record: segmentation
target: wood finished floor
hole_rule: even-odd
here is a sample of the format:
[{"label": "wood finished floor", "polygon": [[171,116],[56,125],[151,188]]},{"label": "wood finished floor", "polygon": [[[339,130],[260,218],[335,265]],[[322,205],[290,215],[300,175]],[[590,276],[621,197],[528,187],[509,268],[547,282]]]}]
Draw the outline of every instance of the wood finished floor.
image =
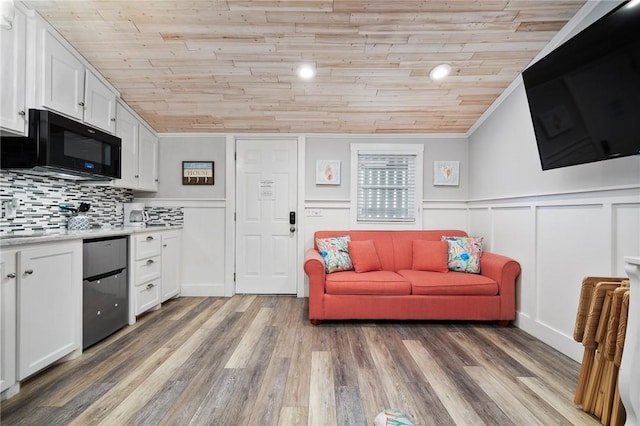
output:
[{"label": "wood finished floor", "polygon": [[77,359],[54,366],[23,383],[21,393],[1,405],[1,425],[79,425],[92,424],[115,425],[212,425],[371,425],[377,413],[390,406],[400,409],[417,425],[596,425],[600,422],[583,412],[571,402],[580,365],[514,327],[501,327],[490,323],[442,322],[327,322],[314,328],[306,318],[307,300],[290,297],[238,296],[231,298],[177,298],[88,350]]}]

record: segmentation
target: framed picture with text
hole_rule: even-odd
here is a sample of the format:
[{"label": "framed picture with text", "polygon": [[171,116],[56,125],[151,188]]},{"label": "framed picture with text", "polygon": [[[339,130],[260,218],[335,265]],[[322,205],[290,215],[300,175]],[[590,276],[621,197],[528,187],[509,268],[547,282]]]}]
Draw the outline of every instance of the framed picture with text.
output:
[{"label": "framed picture with text", "polygon": [[182,185],[214,185],[214,161],[182,161]]}]

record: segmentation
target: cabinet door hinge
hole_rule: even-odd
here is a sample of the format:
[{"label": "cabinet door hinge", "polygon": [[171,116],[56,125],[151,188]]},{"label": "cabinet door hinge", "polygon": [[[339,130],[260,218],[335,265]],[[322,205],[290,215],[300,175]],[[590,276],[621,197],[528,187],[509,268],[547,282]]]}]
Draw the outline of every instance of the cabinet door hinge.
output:
[{"label": "cabinet door hinge", "polygon": [[233,281],[236,282],[236,274],[234,271],[233,277]]},{"label": "cabinet door hinge", "polygon": [[237,161],[237,152],[234,152],[234,161]]},{"label": "cabinet door hinge", "polygon": [[236,220],[236,212],[234,212],[234,223]]}]

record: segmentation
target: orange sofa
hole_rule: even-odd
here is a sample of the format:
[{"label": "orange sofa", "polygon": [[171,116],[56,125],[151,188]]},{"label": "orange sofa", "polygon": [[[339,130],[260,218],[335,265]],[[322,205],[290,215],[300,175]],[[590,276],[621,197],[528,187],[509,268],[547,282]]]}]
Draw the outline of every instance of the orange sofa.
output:
[{"label": "orange sofa", "polygon": [[[515,318],[515,281],[521,270],[519,263],[510,258],[486,251],[482,253],[480,274],[449,271],[445,273],[413,269],[413,240],[440,241],[442,236],[468,236],[463,230],[428,230],[420,231],[315,231],[314,246],[305,253],[304,269],[309,279],[309,318],[313,325],[328,319],[377,319],[496,320],[505,325]],[[366,272],[345,271],[326,273],[324,260],[317,248],[316,239],[343,236],[348,234],[352,241],[372,240],[379,257],[381,270]]]}]

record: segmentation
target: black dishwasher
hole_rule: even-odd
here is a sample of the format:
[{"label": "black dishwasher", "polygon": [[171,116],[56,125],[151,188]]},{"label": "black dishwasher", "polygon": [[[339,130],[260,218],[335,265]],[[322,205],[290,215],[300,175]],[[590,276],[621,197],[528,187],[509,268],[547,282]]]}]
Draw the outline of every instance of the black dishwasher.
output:
[{"label": "black dishwasher", "polygon": [[83,349],[93,345],[126,325],[128,321],[127,241],[129,237],[121,236],[84,240],[83,249]]}]

